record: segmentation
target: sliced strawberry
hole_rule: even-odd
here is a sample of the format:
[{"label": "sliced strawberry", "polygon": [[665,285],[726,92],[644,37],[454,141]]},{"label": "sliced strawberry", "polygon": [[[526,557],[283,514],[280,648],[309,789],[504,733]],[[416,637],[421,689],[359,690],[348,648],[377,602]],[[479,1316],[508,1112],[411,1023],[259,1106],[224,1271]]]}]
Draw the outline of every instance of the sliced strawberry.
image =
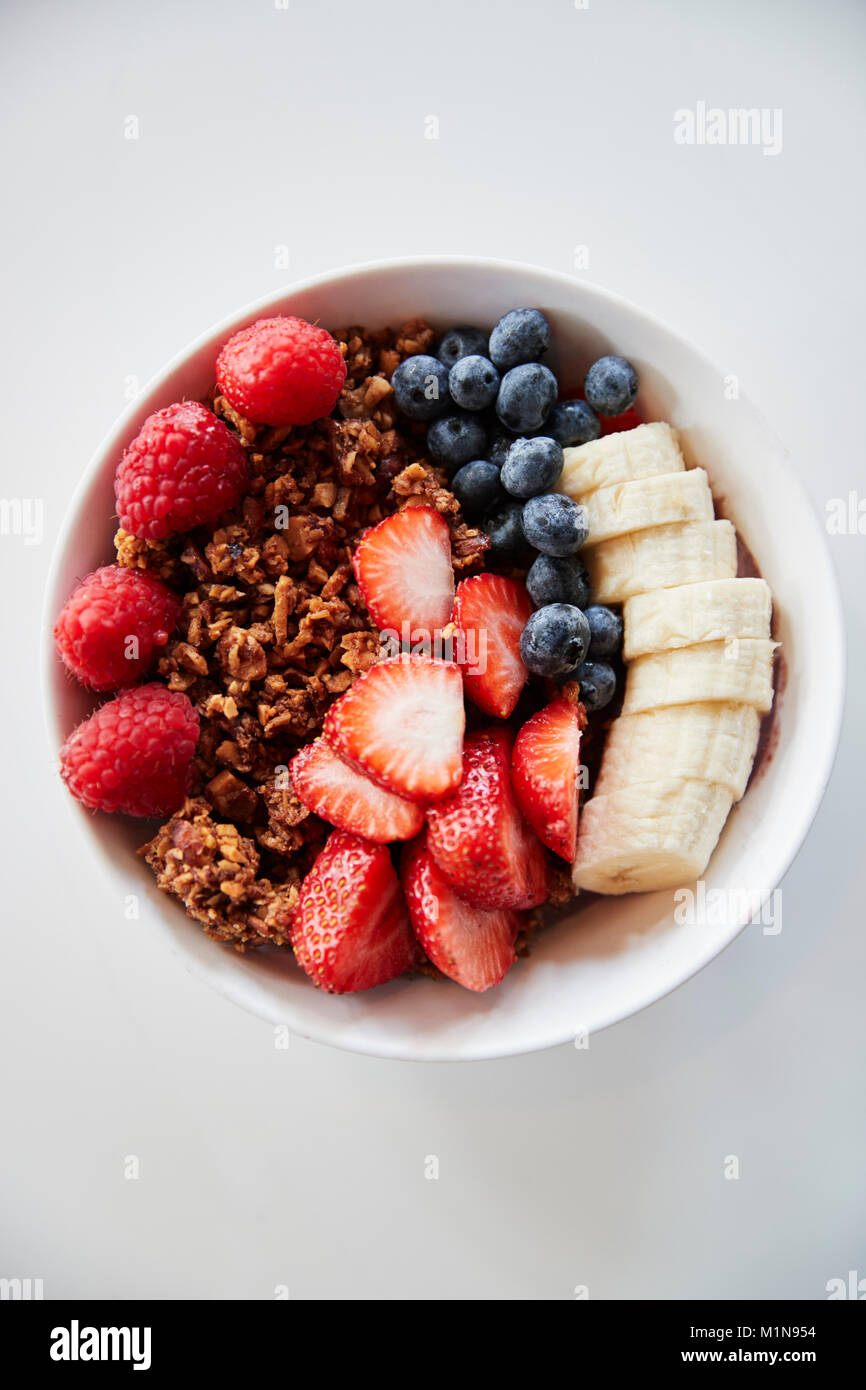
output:
[{"label": "sliced strawberry", "polygon": [[420,806],[381,787],[343,761],[321,737],[303,748],[291,761],[290,770],[294,790],[299,800],[313,813],[340,829],[379,843],[410,839],[418,834],[424,822],[424,812]]},{"label": "sliced strawberry", "polygon": [[603,437],[612,433],[627,431],[642,425],[644,421],[638,410],[634,406],[619,415],[611,417],[599,416],[601,427],[601,436]]},{"label": "sliced strawberry", "polygon": [[570,863],[575,855],[577,832],[581,732],[577,707],[559,696],[527,721],[517,734],[512,755],[512,779],[515,795],[525,818],[545,845]]},{"label": "sliced strawberry", "polygon": [[454,595],[454,580],[448,524],[440,513],[428,506],[419,506],[391,515],[364,534],[353,555],[353,567],[357,583],[377,627],[401,633],[403,624],[408,623],[410,636],[420,628],[431,634],[445,627],[450,618]]},{"label": "sliced strawberry", "polygon": [[429,852],[425,837],[421,836],[403,849],[402,880],[413,929],[429,960],[446,975],[469,990],[481,992],[500,982],[515,960],[514,945],[521,922],[519,913],[503,909],[486,910],[472,906],[460,898]]},{"label": "sliced strawberry", "polygon": [[335,830],[303,881],[292,927],[292,943],[298,963],[318,987],[334,994],[365,990],[395,978],[419,963],[420,958],[401,888],[387,848]]},{"label": "sliced strawberry", "polygon": [[459,656],[463,669],[466,694],[483,712],[505,719],[513,712],[529,674],[520,654],[519,643],[521,633],[534,609],[523,582],[485,572],[462,581],[456,591],[453,618],[461,633]]},{"label": "sliced strawberry", "polygon": [[522,817],[510,781],[511,731],[501,727],[469,735],[464,746],[462,783],[452,796],[428,810],[428,847],[439,866],[464,900],[477,907],[523,909],[539,905],[549,896],[550,866],[543,846]]},{"label": "sliced strawberry", "polygon": [[405,654],[377,665],[361,676],[329,710],[324,723],[324,734],[331,747],[350,764],[392,792],[415,801],[425,801],[446,795],[458,785],[462,774],[461,746],[465,724],[462,681],[459,669],[453,663],[421,656]]}]

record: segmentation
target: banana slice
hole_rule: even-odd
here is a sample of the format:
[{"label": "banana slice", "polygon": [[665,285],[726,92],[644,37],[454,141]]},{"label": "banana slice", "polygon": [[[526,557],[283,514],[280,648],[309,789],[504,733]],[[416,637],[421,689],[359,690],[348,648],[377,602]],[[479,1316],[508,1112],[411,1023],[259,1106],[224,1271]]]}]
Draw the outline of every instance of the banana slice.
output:
[{"label": "banana slice", "polygon": [[693,521],[712,521],[714,517],[713,500],[706,472],[700,468],[638,480],[599,488],[587,496],[583,504],[588,515],[589,533],[585,549],[604,541],[626,534],[670,523]]},{"label": "banana slice", "polygon": [[709,782],[670,777],[656,782],[638,784],[593,797],[581,812],[581,823],[573,872],[574,888],[614,894],[679,887],[700,877],[709,862],[733,802],[729,789]]},{"label": "banana slice", "polygon": [[709,701],[731,701],[750,705],[763,713],[771,708],[773,697],[773,653],[778,644],[769,640],[735,638],[644,655],[629,664],[622,710],[625,715],[659,707]]},{"label": "banana slice", "polygon": [[594,791],[594,799],[625,787],[672,778],[706,781],[723,787],[736,802],[742,797],[749,778],[759,738],[760,716],[752,705],[720,701],[670,706],[621,716],[612,723],[606,739],[600,772]]},{"label": "banana slice", "polygon": [[698,583],[651,591],[628,599],[623,608],[624,633],[623,658],[627,662],[647,653],[728,638],[770,638],[773,598],[769,586],[761,578],[732,578]]},{"label": "banana slice", "polygon": [[676,433],[668,423],[655,422],[639,426],[633,430],[614,433],[584,445],[565,449],[563,469],[557,489],[577,501],[583,501],[586,495],[599,488],[633,480],[682,471],[685,465]]},{"label": "banana slice", "polygon": [[596,602],[603,604],[622,602],[634,595],[656,589],[734,577],[737,569],[736,532],[730,520],[668,524],[630,533],[593,546],[585,553]]}]

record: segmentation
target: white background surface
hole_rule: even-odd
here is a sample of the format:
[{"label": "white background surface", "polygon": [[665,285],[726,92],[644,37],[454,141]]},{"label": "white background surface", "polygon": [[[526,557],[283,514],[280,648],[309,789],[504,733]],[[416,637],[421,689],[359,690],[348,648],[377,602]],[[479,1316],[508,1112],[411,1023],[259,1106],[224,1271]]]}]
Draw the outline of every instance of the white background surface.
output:
[{"label": "white background surface", "polygon": [[[5,659],[0,1204],[0,1276],[44,1278],[45,1295],[270,1298],[281,1284],[296,1298],[568,1298],[583,1284],[593,1298],[824,1297],[828,1279],[866,1272],[864,1241],[864,676],[866,536],[830,537],[849,621],[849,703],[837,771],[807,843],[784,883],[784,930],[773,938],[752,927],[696,980],[634,1019],[575,1048],[487,1064],[415,1066],[341,1054],[297,1039],[278,1052],[271,1028],[225,1003],[187,975],[79,862],[41,719],[37,664],[41,593],[55,532],[81,470],[125,401],[126,378],[145,380],[192,337],[240,305],[293,279],[353,261],[412,252],[480,252],[571,270],[576,245],[589,248],[585,276],[653,310],[734,374],[788,444],[817,508],[864,485],[862,144],[866,9],[854,0],[687,0],[508,3],[368,4],[218,0],[196,3],[7,3],[2,12],[3,185],[3,496],[45,498],[44,544],[1,536]],[[707,105],[783,108],[783,151],[675,145],[674,110]],[[124,1180],[126,1156],[140,1158],[140,1180]],[[739,1157],[740,1179],[724,1179],[726,1156]],[[439,116],[440,139],[423,138],[429,114]],[[139,117],[140,139],[123,138],[127,116]],[[426,1156],[439,1157],[439,1180],[425,1180]],[[276,246],[289,247],[290,270],[275,267]]]}]

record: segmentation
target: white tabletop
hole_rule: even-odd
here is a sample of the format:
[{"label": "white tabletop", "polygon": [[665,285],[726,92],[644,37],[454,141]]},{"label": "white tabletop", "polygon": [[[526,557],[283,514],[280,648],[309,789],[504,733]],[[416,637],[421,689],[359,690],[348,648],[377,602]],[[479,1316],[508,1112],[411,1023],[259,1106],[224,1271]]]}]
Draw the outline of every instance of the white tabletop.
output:
[{"label": "white tabletop", "polygon": [[[862,1192],[864,1141],[864,691],[866,536],[829,538],[848,606],[851,693],[837,770],[808,840],[784,884],[784,930],[776,937],[751,929],[699,977],[641,1015],[593,1039],[589,1052],[567,1048],[492,1064],[412,1066],[347,1055],[298,1040],[278,1052],[271,1027],[221,1001],[123,913],[77,856],[44,733],[35,673],[42,585],[61,516],[82,468],[125,402],[125,393],[215,320],[290,280],[350,262],[412,252],[472,252],[521,259],[586,276],[657,313],[735,375],[788,444],[817,509],[864,486],[862,98],[866,9],[855,0],[656,0],[431,5],[203,0],[5,6],[0,76],[5,126],[3,243],[3,496],[45,498],[44,543],[0,536],[5,622],[2,1028],[0,1276],[43,1278],[45,1295],[272,1298],[280,1285],[294,1298],[572,1298],[580,1285],[594,1297],[825,1297],[827,1281],[865,1267]],[[675,142],[675,111],[780,108],[782,148]]]}]

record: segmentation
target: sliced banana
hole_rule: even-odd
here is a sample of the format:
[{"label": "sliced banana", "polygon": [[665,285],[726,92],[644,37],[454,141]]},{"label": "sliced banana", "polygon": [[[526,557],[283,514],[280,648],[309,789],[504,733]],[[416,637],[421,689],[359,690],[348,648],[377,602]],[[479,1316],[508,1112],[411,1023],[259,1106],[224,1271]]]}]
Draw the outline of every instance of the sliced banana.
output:
[{"label": "sliced banana", "polygon": [[619,536],[671,523],[691,521],[712,521],[714,517],[713,500],[706,472],[700,468],[663,475],[616,484],[598,489],[587,496],[583,504],[588,516],[589,534],[585,547],[587,551],[597,544]]},{"label": "sliced banana", "polygon": [[592,547],[585,553],[596,602],[603,604],[620,603],[634,595],[655,589],[735,576],[737,567],[736,532],[730,520],[677,523],[650,528],[614,538]]},{"label": "sliced banana", "polygon": [[707,701],[730,701],[748,704],[760,711],[770,710],[773,698],[773,654],[777,644],[769,640],[735,638],[644,655],[631,662],[628,668],[622,712],[626,714],[667,706]]},{"label": "sliced banana", "polygon": [[686,885],[701,876],[709,861],[733,802],[729,789],[710,782],[670,777],[656,782],[638,784],[593,797],[582,810],[573,877],[574,887],[611,895]]},{"label": "sliced banana", "polygon": [[668,423],[655,422],[639,426],[633,430],[614,433],[584,445],[565,449],[563,469],[557,489],[581,503],[588,494],[599,488],[633,480],[682,471],[685,465],[676,433]]},{"label": "sliced banana", "polygon": [[706,781],[725,788],[736,802],[742,797],[749,778],[759,738],[760,716],[753,706],[741,703],[716,701],[664,707],[622,715],[612,723],[605,743],[601,769],[594,791],[594,800],[624,787],[671,778]]},{"label": "sliced banana", "polygon": [[647,653],[729,638],[770,638],[773,598],[769,586],[761,578],[731,578],[707,581],[652,591],[629,598],[623,608],[624,635],[623,658],[627,663]]}]

